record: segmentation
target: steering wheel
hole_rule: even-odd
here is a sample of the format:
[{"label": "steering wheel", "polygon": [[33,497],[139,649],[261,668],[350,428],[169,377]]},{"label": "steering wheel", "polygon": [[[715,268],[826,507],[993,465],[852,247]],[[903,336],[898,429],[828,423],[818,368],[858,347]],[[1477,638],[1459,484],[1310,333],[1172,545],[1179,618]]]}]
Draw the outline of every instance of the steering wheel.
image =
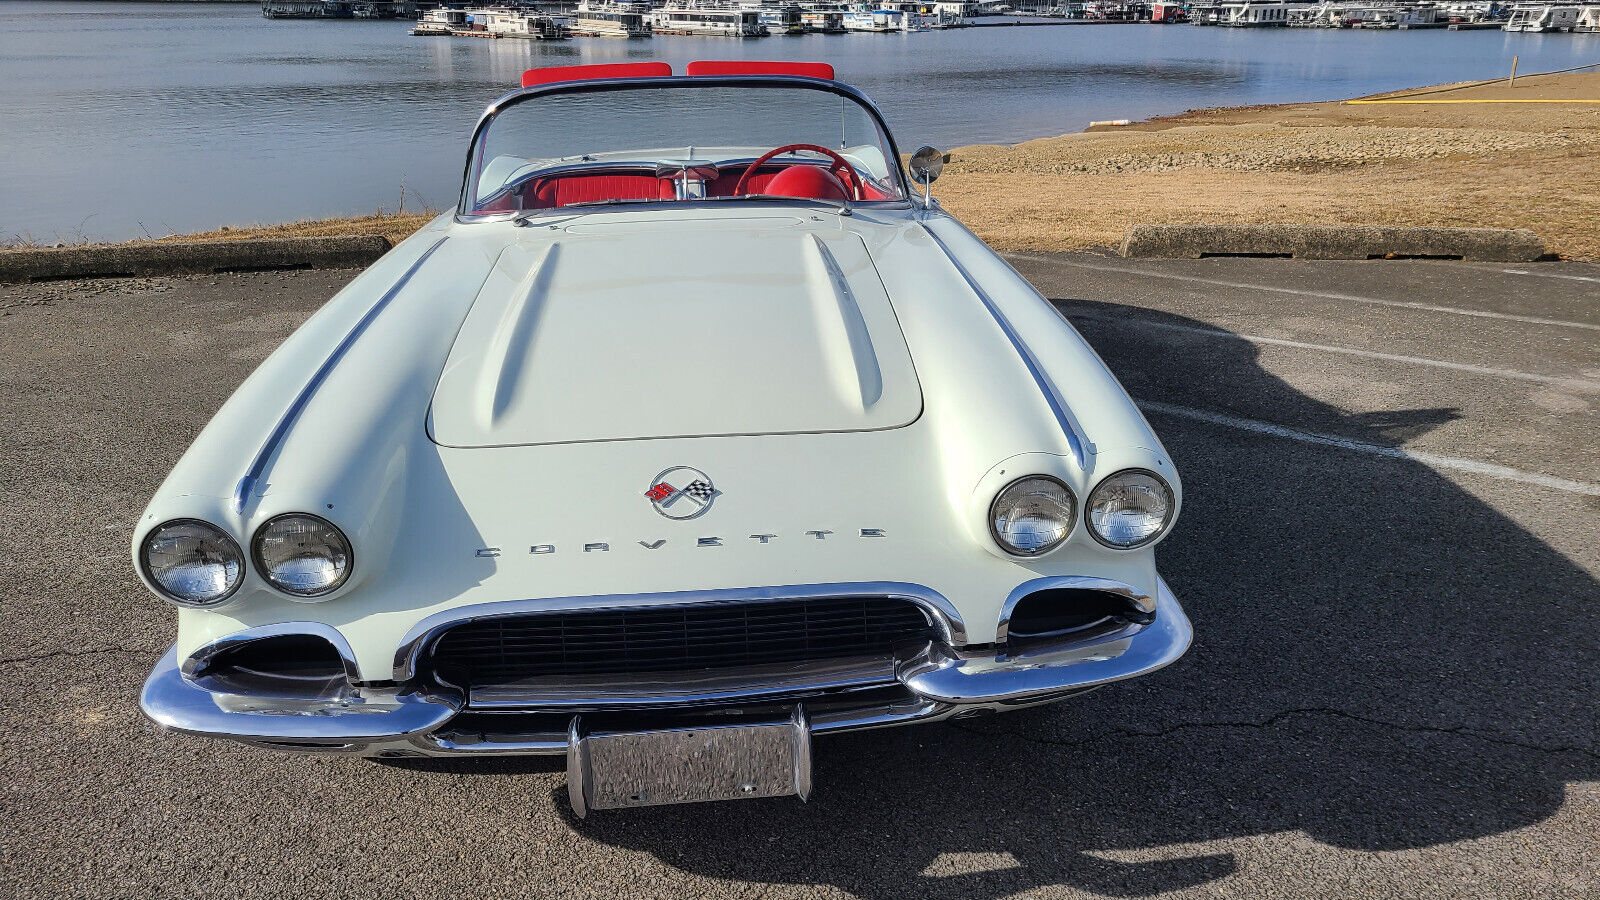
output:
[{"label": "steering wheel", "polygon": [[803,150],[818,152],[833,159],[828,169],[844,182],[855,200],[862,200],[863,192],[859,175],[848,162],[838,153],[828,148],[813,144],[799,143],[779,147],[765,153],[747,168],[735,186],[734,197],[743,195],[749,181],[759,168],[778,155]]}]

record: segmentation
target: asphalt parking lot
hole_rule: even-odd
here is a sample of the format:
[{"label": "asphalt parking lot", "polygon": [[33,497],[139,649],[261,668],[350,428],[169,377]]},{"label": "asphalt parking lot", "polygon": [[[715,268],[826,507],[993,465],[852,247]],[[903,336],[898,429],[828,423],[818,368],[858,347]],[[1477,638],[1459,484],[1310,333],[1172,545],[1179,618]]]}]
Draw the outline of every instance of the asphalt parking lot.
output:
[{"label": "asphalt parking lot", "polygon": [[0,894],[7,896],[860,896],[873,898],[1043,896],[1600,897],[1600,265],[1256,260],[1131,261],[1091,255],[1018,255],[1011,259],[1081,329],[1144,408],[1184,473],[1185,516],[1160,553],[1162,569],[1196,625],[1194,649],[1169,670],[1061,705],[996,717],[819,739],[813,798],[635,810],[571,819],[559,759],[399,767],[340,757],[300,757],[158,733],[136,711],[140,682],[171,638],[174,614],[136,584],[126,549],[133,523],[162,476],[233,387],[353,271],[329,271],[66,282],[0,287]]}]

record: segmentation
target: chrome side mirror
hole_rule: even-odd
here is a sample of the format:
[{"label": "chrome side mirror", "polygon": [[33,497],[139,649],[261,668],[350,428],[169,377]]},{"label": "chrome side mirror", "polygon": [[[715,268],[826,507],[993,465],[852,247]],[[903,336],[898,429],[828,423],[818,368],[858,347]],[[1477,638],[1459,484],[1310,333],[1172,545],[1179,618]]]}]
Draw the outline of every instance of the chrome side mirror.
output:
[{"label": "chrome side mirror", "polygon": [[922,146],[910,157],[909,166],[913,179],[923,186],[925,208],[931,208],[931,183],[940,177],[944,163],[944,154],[939,150],[930,146]]}]

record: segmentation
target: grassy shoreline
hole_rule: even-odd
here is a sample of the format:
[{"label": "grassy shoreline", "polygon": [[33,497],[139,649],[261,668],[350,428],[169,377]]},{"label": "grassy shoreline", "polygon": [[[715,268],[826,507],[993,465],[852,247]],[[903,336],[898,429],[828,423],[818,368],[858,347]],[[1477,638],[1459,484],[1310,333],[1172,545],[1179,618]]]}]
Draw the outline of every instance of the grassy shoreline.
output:
[{"label": "grassy shoreline", "polygon": [[[1115,245],[1130,224],[1356,224],[1532,228],[1552,252],[1578,259],[1600,259],[1600,182],[1592,175],[1600,140],[1600,73],[1520,77],[1517,82],[1422,88],[1384,96],[1388,99],[1449,99],[1452,103],[1318,103],[1201,109],[1115,128],[1100,128],[1007,146],[979,145],[956,148],[934,193],[943,205],[999,250],[1077,250]],[[236,226],[153,241],[381,234],[396,242],[422,226],[436,213],[378,214],[269,225]]]}]

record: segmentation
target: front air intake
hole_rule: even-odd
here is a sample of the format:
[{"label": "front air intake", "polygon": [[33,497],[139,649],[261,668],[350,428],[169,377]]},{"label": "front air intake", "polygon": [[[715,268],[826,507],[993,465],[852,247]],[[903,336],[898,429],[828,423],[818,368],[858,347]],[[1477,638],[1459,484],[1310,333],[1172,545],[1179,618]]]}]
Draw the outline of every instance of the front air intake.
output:
[{"label": "front air intake", "polygon": [[1149,624],[1153,615],[1142,611],[1131,598],[1112,591],[1081,588],[1059,588],[1036,591],[1020,599],[1011,613],[1007,630],[1007,643],[1014,645],[1100,635],[1133,624]]},{"label": "front air intake", "polygon": [[939,635],[928,615],[911,601],[880,597],[822,598],[506,615],[470,621],[444,631],[422,663],[442,680],[459,687],[514,682],[522,679],[567,676],[597,677],[694,672],[800,662],[909,654],[925,648]]}]

